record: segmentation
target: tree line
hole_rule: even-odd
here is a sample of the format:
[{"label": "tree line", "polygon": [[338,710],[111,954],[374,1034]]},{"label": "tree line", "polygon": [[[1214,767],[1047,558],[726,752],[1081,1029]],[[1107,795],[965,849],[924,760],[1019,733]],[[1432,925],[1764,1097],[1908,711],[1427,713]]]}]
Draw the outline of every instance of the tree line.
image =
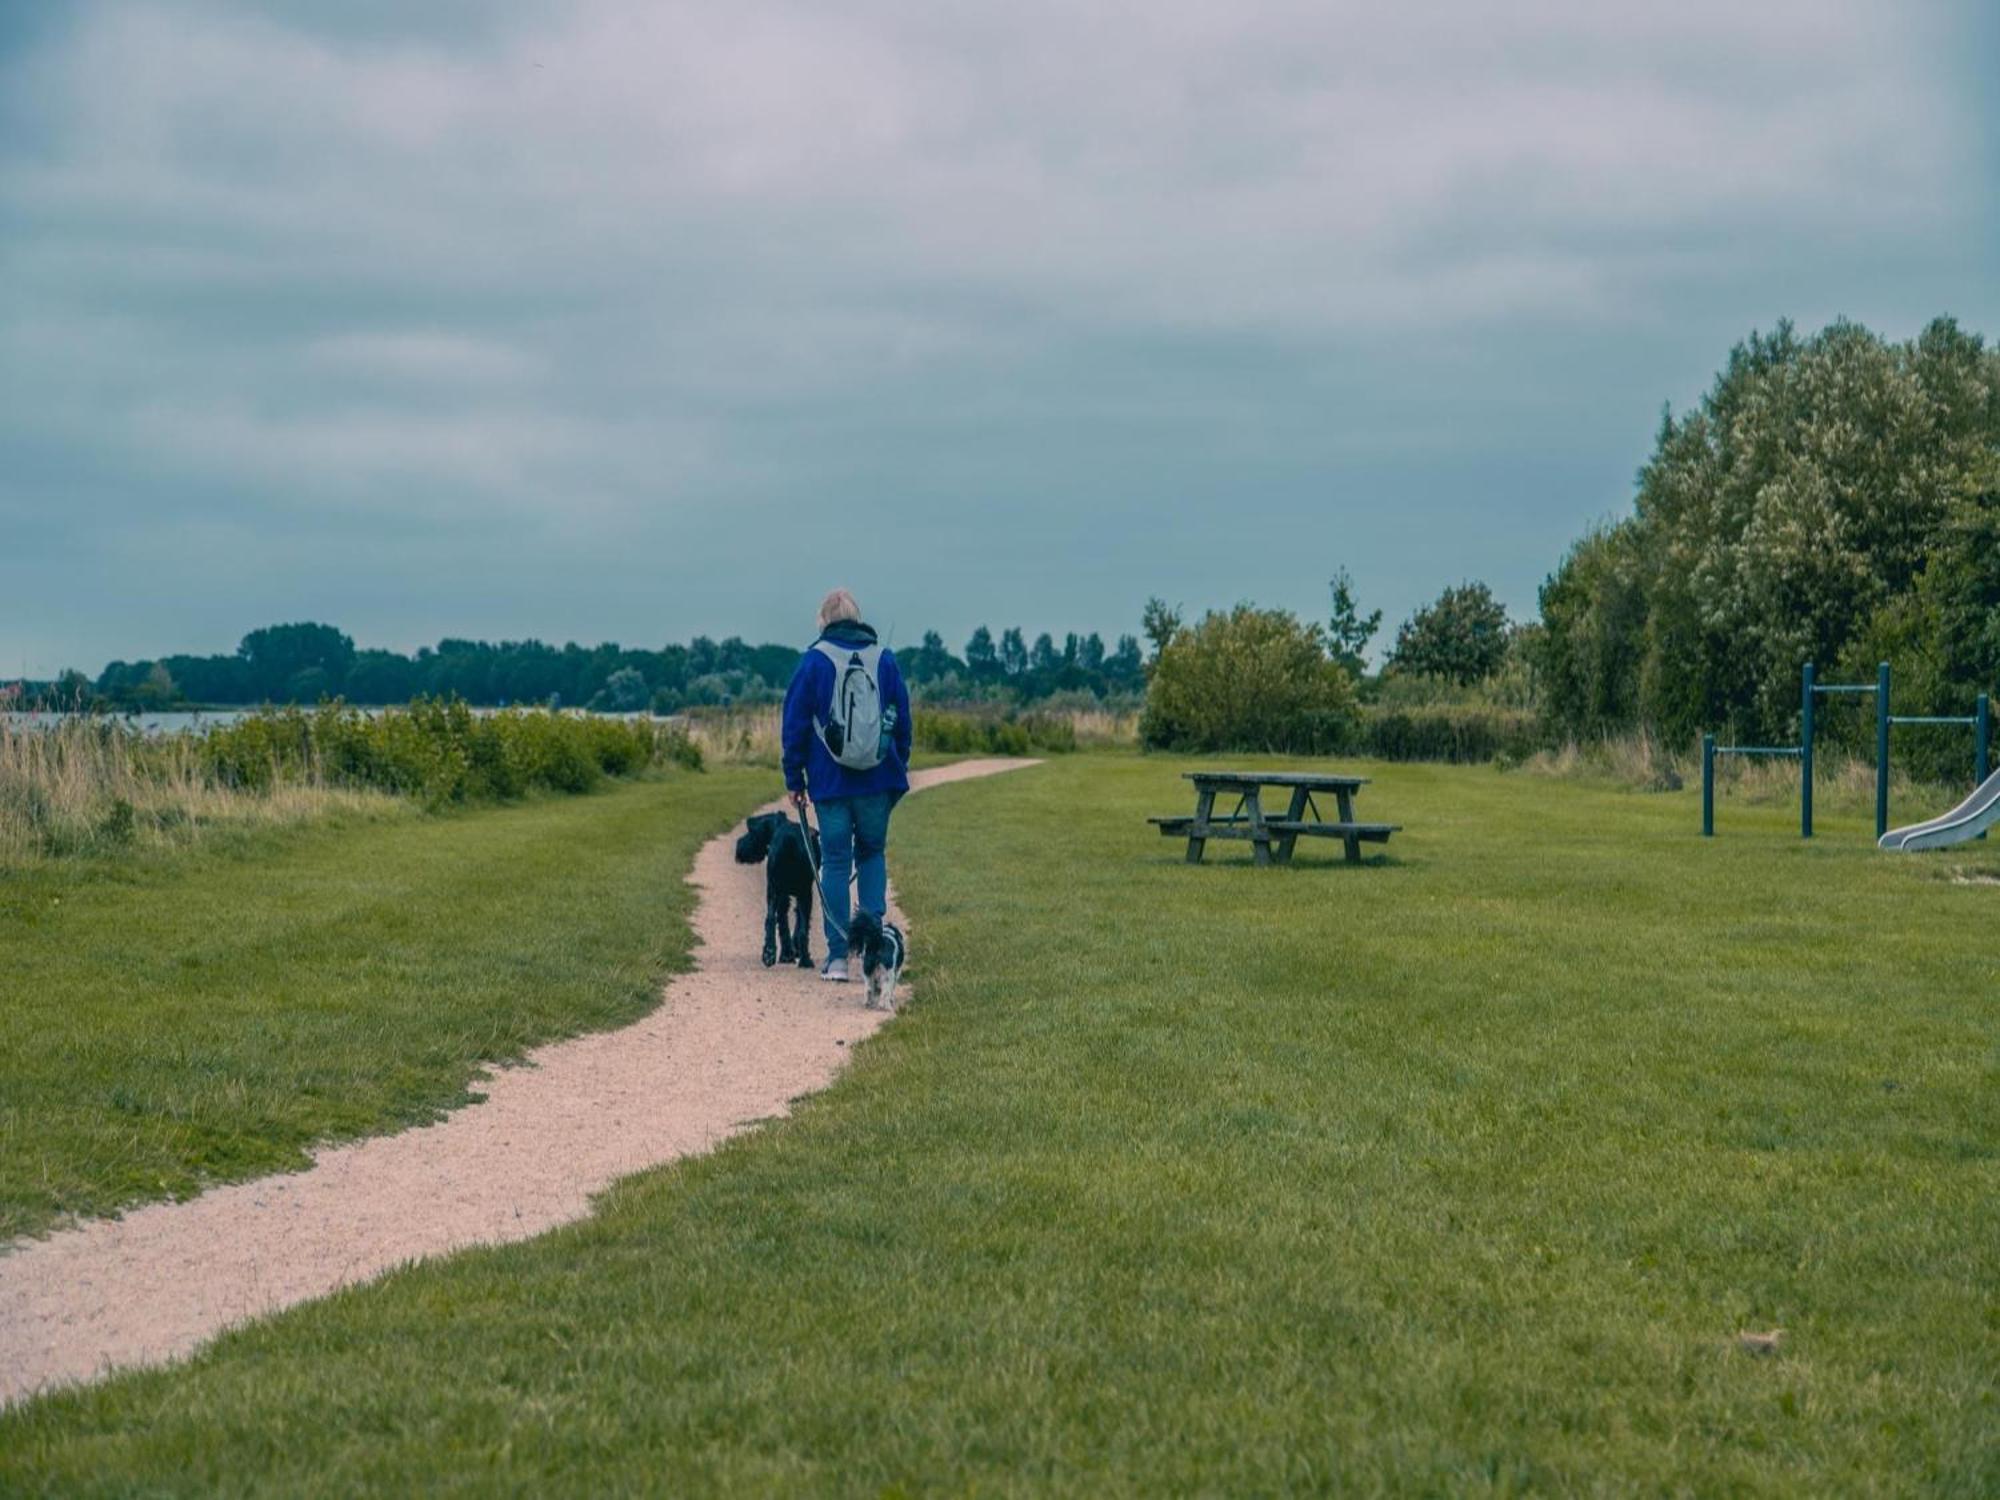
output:
[{"label": "tree line", "polygon": [[[537,640],[490,642],[449,638],[409,653],[357,648],[351,637],[332,625],[303,621],[250,631],[233,654],[179,655],[109,663],[95,679],[71,670],[53,682],[12,684],[7,699],[17,706],[147,711],[180,707],[310,704],[333,699],[368,705],[402,704],[420,698],[459,699],[471,705],[554,704],[623,712],[671,712],[694,706],[758,705],[780,701],[800,655],[796,645],[701,637],[655,649],[569,643],[558,648]],[[1136,637],[1124,635],[1109,649],[1098,633],[1039,634],[1030,642],[1018,626],[996,633],[982,624],[955,655],[935,630],[896,654],[914,690],[942,699],[1027,704],[1059,694],[1081,694],[1097,700],[1133,698],[1145,688],[1145,666]]]}]

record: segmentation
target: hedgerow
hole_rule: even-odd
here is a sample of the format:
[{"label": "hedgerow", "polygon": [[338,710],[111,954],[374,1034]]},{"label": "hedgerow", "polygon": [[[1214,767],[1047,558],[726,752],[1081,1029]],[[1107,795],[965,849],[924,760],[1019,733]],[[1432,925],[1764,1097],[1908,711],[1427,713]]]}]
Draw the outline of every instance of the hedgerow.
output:
[{"label": "hedgerow", "polygon": [[566,714],[543,709],[476,712],[461,700],[420,699],[406,708],[367,712],[333,701],[312,709],[268,709],[205,731],[199,742],[204,766],[223,785],[259,791],[292,777],[320,778],[332,785],[379,789],[436,805],[510,800],[535,789],[574,794],[590,790],[606,776],[624,776],[657,764],[701,769],[701,751],[681,729],[647,720]]}]

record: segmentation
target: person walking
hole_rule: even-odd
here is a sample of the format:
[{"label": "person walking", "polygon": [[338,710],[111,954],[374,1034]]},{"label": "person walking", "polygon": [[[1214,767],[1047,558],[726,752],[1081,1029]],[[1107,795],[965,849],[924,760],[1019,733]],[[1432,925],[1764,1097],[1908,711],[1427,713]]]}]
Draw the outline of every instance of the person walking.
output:
[{"label": "person walking", "polygon": [[886,842],[893,805],[907,792],[912,730],[908,692],[892,652],[881,646],[850,591],[837,588],[825,597],[818,611],[819,637],[800,659],[786,695],[782,723],[782,763],[786,789],[802,820],[808,799],[818,812],[822,846],[820,899],[828,956],[820,976],[828,982],[847,982],[851,879],[862,911],[887,915]]}]

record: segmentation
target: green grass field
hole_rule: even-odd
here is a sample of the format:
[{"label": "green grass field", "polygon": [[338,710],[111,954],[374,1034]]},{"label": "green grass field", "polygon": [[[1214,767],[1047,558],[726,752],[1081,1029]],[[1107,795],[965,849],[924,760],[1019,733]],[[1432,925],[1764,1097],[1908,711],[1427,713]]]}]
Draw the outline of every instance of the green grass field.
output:
[{"label": "green grass field", "polygon": [[[128,1376],[0,1415],[0,1491],[82,1493],[1390,1493],[1991,1494],[2000,1491],[2000,1224],[1999,886],[1951,882],[1952,870],[2000,876],[2000,851],[1903,859],[1875,855],[1858,819],[1830,815],[1812,846],[1792,837],[1789,808],[1726,806],[1718,840],[1699,840],[1692,794],[1649,796],[1475,768],[1377,767],[1361,811],[1408,825],[1384,864],[1255,870],[1239,852],[1196,870],[1141,820],[1189,801],[1174,761],[1078,757],[917,798],[899,814],[892,862],[916,925],[917,1001],[829,1092],[709,1157],[628,1179],[593,1220],[528,1243],[418,1267],[223,1338],[186,1368]],[[469,819],[540,819],[545,840],[585,828],[609,797]],[[623,930],[591,936],[635,976],[660,960]],[[1740,1330],[1786,1330],[1776,1355],[1737,1349]],[[668,902],[672,860],[657,850],[646,869]],[[525,900],[512,919],[562,925]]]},{"label": "green grass field", "polygon": [[217,850],[17,870],[0,877],[0,1238],[45,1228],[65,1214],[92,1213],[303,1164],[310,1143],[426,1121],[467,1098],[467,1085],[480,1064],[513,1059],[541,1040],[629,1021],[654,1004],[662,976],[685,961],[691,892],[681,880],[696,847],[769,790],[769,774],[718,772],[611,784],[598,794],[432,818],[406,816],[225,840]]}]

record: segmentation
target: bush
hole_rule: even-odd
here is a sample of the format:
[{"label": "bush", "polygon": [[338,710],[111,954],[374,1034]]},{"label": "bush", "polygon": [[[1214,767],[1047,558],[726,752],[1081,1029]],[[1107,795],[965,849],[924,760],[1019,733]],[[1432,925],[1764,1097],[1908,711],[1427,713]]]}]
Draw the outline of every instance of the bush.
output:
[{"label": "bush", "polygon": [[1071,753],[1077,748],[1075,728],[1068,718],[1051,714],[991,715],[920,708],[915,711],[912,740],[916,749],[945,754],[970,755],[1022,756],[1038,753]]},{"label": "bush", "polygon": [[1445,707],[1424,709],[1372,709],[1362,719],[1356,750],[1382,760],[1474,763],[1503,759],[1519,762],[1539,748],[1537,718],[1528,712],[1476,707]]},{"label": "bush", "polygon": [[405,709],[369,714],[332,701],[310,711],[293,708],[264,711],[207,731],[200,743],[204,764],[217,781],[232,787],[264,791],[280,780],[318,777],[333,785],[371,788],[418,797],[433,805],[512,799],[536,788],[567,793],[588,792],[605,776],[625,776],[660,763],[701,770],[701,752],[682,729],[649,721],[596,718],[537,709],[475,714],[462,700],[418,700]]},{"label": "bush", "polygon": [[1228,613],[1212,612],[1193,627],[1180,626],[1161,651],[1155,666],[1140,727],[1141,741],[1150,748],[1203,752],[1234,750],[1286,753],[1328,753],[1351,742],[1356,722],[1354,687],[1347,672],[1328,657],[1320,626],[1303,623],[1288,612],[1240,605]]}]

